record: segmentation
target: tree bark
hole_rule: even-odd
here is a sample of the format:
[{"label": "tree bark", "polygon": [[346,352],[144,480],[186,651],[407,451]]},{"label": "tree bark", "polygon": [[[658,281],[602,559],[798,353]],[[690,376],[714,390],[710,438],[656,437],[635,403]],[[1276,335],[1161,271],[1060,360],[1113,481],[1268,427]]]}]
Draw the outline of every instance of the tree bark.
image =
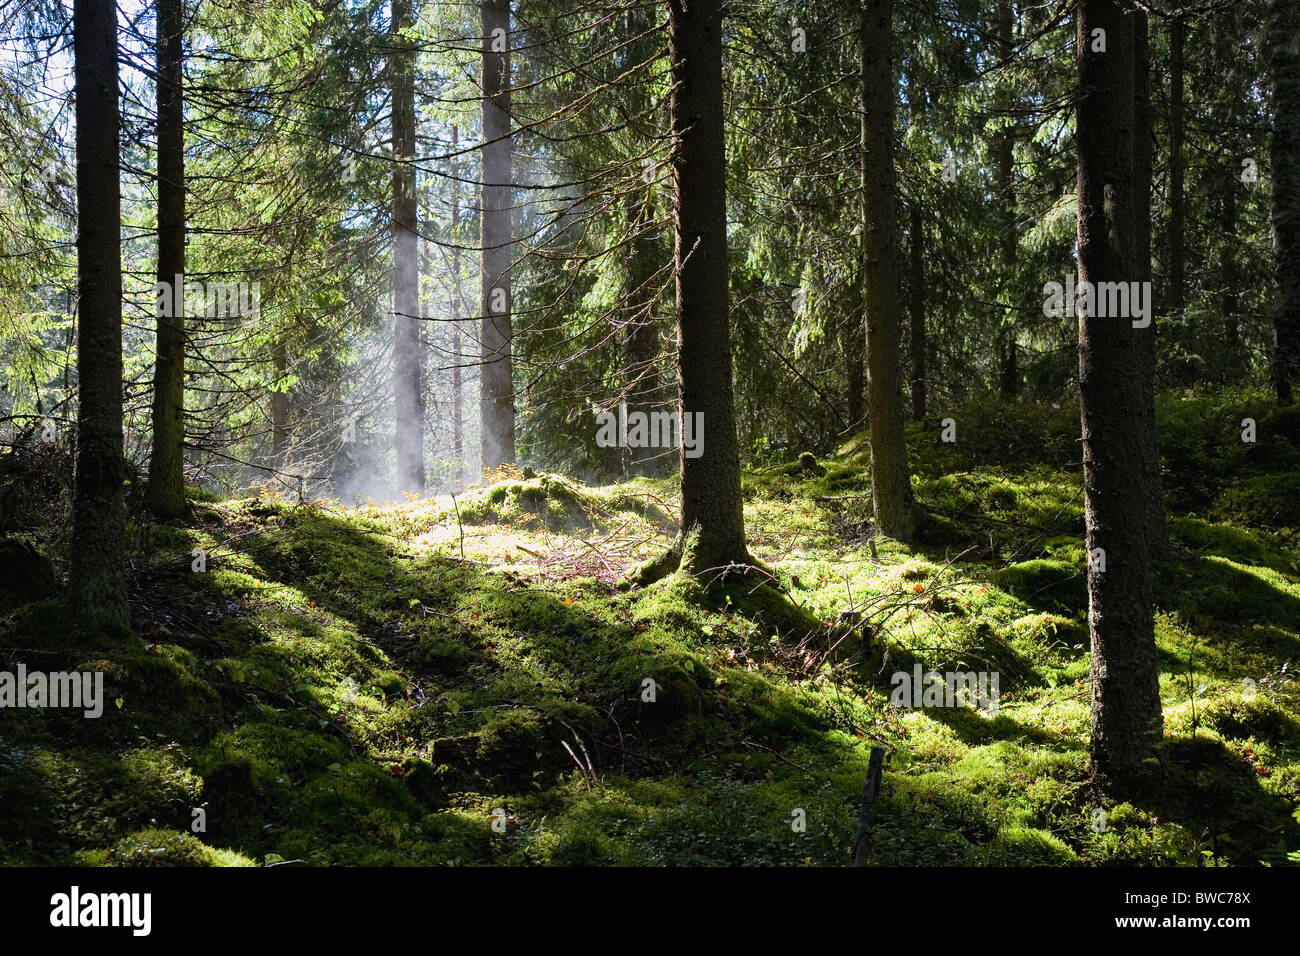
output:
[{"label": "tree bark", "polygon": [[183,470],[185,333],[184,329],[185,219],[183,67],[183,0],[156,0],[156,60],[158,177],[158,240],[157,281],[173,292],[168,298],[169,307],[156,316],[156,354],[152,408],[152,444],[145,505],[156,519],[169,520],[181,516],[185,507]]},{"label": "tree bark", "polygon": [[862,0],[860,35],[862,63],[861,94],[863,111],[861,133],[864,303],[867,344],[868,400],[874,513],[877,532],[907,542],[913,538],[915,524],[905,436],[900,344],[902,318],[899,306],[897,259],[897,186],[893,155],[896,87],[891,61],[893,0]]},{"label": "tree bark", "polygon": [[[1080,384],[1087,546],[1099,559],[1090,562],[1088,576],[1092,701],[1090,755],[1093,772],[1124,790],[1140,781],[1162,732],[1152,613],[1151,574],[1147,532],[1148,496],[1143,488],[1145,381],[1138,340],[1130,318],[1079,315]],[[1077,161],[1079,270],[1081,282],[1128,282],[1138,278],[1134,198],[1135,24],[1118,0],[1079,0],[1077,11],[1076,53],[1078,66]],[[1106,52],[1093,52],[1094,30],[1104,30]]]},{"label": "tree bark", "polygon": [[1271,207],[1274,301],[1273,319],[1274,335],[1273,381],[1279,403],[1285,406],[1293,403],[1293,384],[1300,373],[1300,3],[1295,0],[1272,0],[1269,11],[1268,34],[1269,66],[1273,90],[1274,119],[1270,150],[1273,189]]},{"label": "tree bark", "polygon": [[414,25],[411,0],[392,0],[390,27],[390,68],[392,103],[392,232],[393,246],[392,289],[394,324],[395,477],[398,491],[422,492],[425,484],[423,371],[419,300],[419,258],[415,158],[416,136],[414,52],[411,42],[400,34]]},{"label": "tree bark", "polygon": [[680,456],[682,532],[672,550],[641,573],[648,582],[678,567],[684,572],[697,576],[731,564],[751,564],[745,541],[739,458],[734,412],[727,255],[725,138],[722,87],[722,0],[668,0],[670,69],[671,73],[670,115],[674,193],[677,359],[681,419],[702,415],[704,426],[703,453],[697,457]]},{"label": "tree bark", "polygon": [[482,467],[488,469],[515,461],[513,373],[511,350],[512,324],[511,273],[512,249],[512,159],[510,133],[509,49],[510,7],[504,0],[487,0],[481,5],[484,37],[482,59],[482,139],[481,232],[482,257],[481,284],[481,346],[480,395]]},{"label": "tree bark", "polygon": [[76,466],[70,551],[69,597],[73,611],[90,627],[129,627],[122,547],[125,536],[122,379],[121,292],[118,71],[117,20],[116,5],[95,0],[74,0],[73,23],[78,221],[78,403]]}]

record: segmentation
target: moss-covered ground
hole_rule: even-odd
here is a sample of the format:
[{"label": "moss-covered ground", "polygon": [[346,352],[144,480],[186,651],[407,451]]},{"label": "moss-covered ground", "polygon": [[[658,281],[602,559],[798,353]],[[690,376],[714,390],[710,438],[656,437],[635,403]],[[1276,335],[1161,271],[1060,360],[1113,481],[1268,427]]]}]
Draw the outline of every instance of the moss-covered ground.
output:
[{"label": "moss-covered ground", "polygon": [[[506,864],[848,864],[870,746],[889,751],[872,837],[874,865],[1283,864],[1300,859],[1300,693],[1293,679],[1300,651],[1300,419],[1270,412],[1262,394],[1162,399],[1161,437],[1175,557],[1156,577],[1156,626],[1165,721],[1162,790],[1136,804],[1110,802],[1088,784],[1089,664],[1076,409],[975,406],[940,413],[957,421],[957,442],[943,443],[939,421],[909,426],[915,492],[927,515],[918,548],[873,539],[864,435],[820,461],[804,459],[745,473],[746,518],[751,545],[796,609],[733,590],[720,597],[676,576],[643,590],[624,587],[626,573],[667,546],[675,531],[675,488],[649,479],[591,488],[559,475],[510,472],[462,495],[394,504],[203,499],[183,525],[133,529],[133,634],[87,646],[52,599],[7,609],[0,641],[6,666],[104,671],[109,703],[97,721],[59,711],[0,710],[0,863],[117,865]],[[893,708],[890,673],[923,669],[998,672],[1000,697],[995,715],[970,708]],[[1242,418],[1257,419],[1256,442],[1242,442]]]}]

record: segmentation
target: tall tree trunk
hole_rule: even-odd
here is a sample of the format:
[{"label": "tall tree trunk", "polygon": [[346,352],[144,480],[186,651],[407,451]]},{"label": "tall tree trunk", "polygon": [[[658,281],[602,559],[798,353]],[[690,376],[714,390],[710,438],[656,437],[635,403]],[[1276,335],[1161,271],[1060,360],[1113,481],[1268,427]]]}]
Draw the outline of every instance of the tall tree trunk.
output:
[{"label": "tall tree trunk", "polygon": [[121,292],[117,11],[115,4],[91,0],[74,0],[73,24],[78,222],[77,254],[79,293],[78,322],[78,404],[76,465],[70,557],[69,596],[73,610],[90,626],[129,627],[122,546],[125,537],[122,379]]},{"label": "tall tree trunk", "polygon": [[[452,298],[452,360],[453,452],[456,463],[457,481],[465,481],[463,406],[463,349],[460,322],[464,314],[464,305],[461,290],[461,267],[459,230],[460,214],[459,182],[453,181],[453,188],[457,191],[453,197],[451,230],[452,238],[451,260],[453,281]],[[452,125],[452,148],[455,153],[458,147],[458,126]]]},{"label": "tall tree trunk", "polygon": [[1273,188],[1271,207],[1273,250],[1274,307],[1273,318],[1275,341],[1273,364],[1273,380],[1279,402],[1284,406],[1293,403],[1293,384],[1300,373],[1300,2],[1296,0],[1272,0],[1269,11],[1268,34],[1269,65],[1273,89],[1274,118],[1270,151]]},{"label": "tall tree trunk", "polygon": [[[1144,376],[1138,338],[1129,318],[1079,315],[1080,383],[1087,548],[1098,557],[1090,563],[1088,577],[1092,699],[1090,754],[1093,772],[1124,789],[1137,782],[1163,731],[1152,615],[1151,572],[1147,538],[1148,498],[1140,479],[1144,472]],[[1078,63],[1077,162],[1079,271],[1081,282],[1128,282],[1138,278],[1134,200],[1135,26],[1119,0],[1080,0],[1077,10],[1076,54]],[[1092,50],[1095,30],[1105,31],[1105,53]]]},{"label": "tall tree trunk", "polygon": [[861,92],[863,110],[861,132],[864,308],[867,340],[868,400],[874,513],[877,532],[904,541],[912,540],[915,523],[905,436],[900,343],[902,318],[899,306],[897,259],[897,186],[893,155],[896,88],[891,61],[893,0],[863,0],[860,33],[862,63]]},{"label": "tall tree trunk", "polygon": [[1169,205],[1169,292],[1170,312],[1181,318],[1186,305],[1185,272],[1185,170],[1184,149],[1185,133],[1184,110],[1184,48],[1187,20],[1181,15],[1176,15],[1171,24],[1170,47],[1169,176],[1170,180]]},{"label": "tall tree trunk", "polygon": [[[1137,281],[1149,283],[1153,281],[1151,207],[1154,136],[1150,99],[1150,56],[1148,14],[1140,7],[1133,10],[1134,46],[1134,137],[1133,142],[1135,262]],[[1151,308],[1150,323],[1146,328],[1133,329],[1138,341],[1143,393],[1142,417],[1143,483],[1146,493],[1146,526],[1150,558],[1158,560],[1168,555],[1169,544],[1157,434],[1155,400],[1156,342],[1156,322],[1154,304],[1148,299]]]},{"label": "tall tree trunk", "polygon": [[670,70],[671,74],[670,115],[674,193],[677,356],[681,420],[703,419],[703,453],[696,457],[681,453],[682,533],[669,553],[643,570],[640,577],[648,582],[678,567],[695,576],[732,563],[750,564],[745,538],[738,449],[734,411],[726,232],[725,145],[722,85],[722,0],[668,0]]},{"label": "tall tree trunk", "polygon": [[487,0],[481,6],[484,37],[482,60],[482,135],[481,240],[483,262],[481,274],[482,362],[480,373],[480,394],[482,466],[487,469],[515,461],[513,374],[511,350],[512,324],[511,274],[512,248],[512,161],[510,133],[509,51],[510,8],[504,0]]},{"label": "tall tree trunk", "polygon": [[185,219],[183,71],[183,0],[156,0],[156,26],[158,190],[158,284],[173,294],[166,296],[167,308],[156,311],[156,355],[152,409],[152,446],[145,502],[153,517],[163,521],[181,516],[185,505],[183,480],[185,331],[184,327]]},{"label": "tall tree trunk", "polygon": [[911,382],[911,411],[913,419],[919,421],[925,418],[927,410],[927,394],[926,387],[928,347],[924,309],[924,286],[925,280],[924,257],[925,241],[923,211],[917,198],[913,198],[909,208],[910,256],[910,294]]},{"label": "tall tree trunk", "polygon": [[[1001,268],[1012,288],[1004,293],[1004,302],[1009,302],[1014,295],[1015,274],[1018,257],[1018,237],[1016,229],[1014,170],[1015,127],[1007,126],[998,133],[996,148],[1001,229]],[[997,340],[999,368],[999,395],[1005,399],[1015,398],[1019,390],[1018,355],[1013,311],[1005,310],[1000,322]],[[998,48],[1000,60],[1010,60],[1014,47],[1011,0],[998,0]],[[1003,102],[1003,108],[1009,110],[1013,103]]]},{"label": "tall tree trunk", "polygon": [[390,69],[392,100],[392,232],[393,246],[392,289],[394,329],[395,475],[398,491],[423,491],[425,483],[423,377],[419,298],[419,260],[415,158],[416,136],[414,50],[410,41],[399,34],[415,25],[411,0],[392,0],[390,27]]},{"label": "tall tree trunk", "polygon": [[273,346],[273,362],[277,388],[272,394],[272,440],[273,454],[277,461],[282,463],[288,446],[288,393],[283,390],[283,383],[287,373],[287,348],[284,338],[280,338]]}]

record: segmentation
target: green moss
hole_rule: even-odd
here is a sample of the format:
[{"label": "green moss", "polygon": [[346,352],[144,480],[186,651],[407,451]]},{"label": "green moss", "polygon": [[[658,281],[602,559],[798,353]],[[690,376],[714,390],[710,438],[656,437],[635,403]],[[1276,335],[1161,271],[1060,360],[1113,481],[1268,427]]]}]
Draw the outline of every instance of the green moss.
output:
[{"label": "green moss", "polygon": [[1040,607],[1057,607],[1076,613],[1087,608],[1086,579],[1080,569],[1072,563],[1053,559],[1035,559],[1010,565],[992,573],[991,579],[995,585],[1014,594],[1026,603]]},{"label": "green moss", "polygon": [[[944,413],[958,421],[958,443],[938,443],[935,422],[910,425],[917,499],[928,509],[925,538],[917,549],[873,536],[866,434],[832,454],[745,472],[746,519],[752,552],[773,574],[732,575],[712,588],[678,574],[647,588],[613,589],[610,580],[665,549],[673,534],[670,482],[641,479],[594,489],[555,475],[514,473],[459,498],[467,561],[450,498],[338,512],[265,498],[205,502],[186,523],[160,530],[150,568],[201,545],[211,552],[208,574],[164,576],[147,592],[140,636],[78,636],[58,602],[29,603],[6,616],[9,643],[39,650],[43,664],[104,669],[111,692],[103,719],[0,710],[0,863],[248,862],[300,861],[300,865],[489,864],[601,865],[846,864],[851,853],[868,746],[880,743],[891,753],[873,831],[873,864],[1043,865],[1282,861],[1300,846],[1293,813],[1300,779],[1299,700],[1286,665],[1300,645],[1300,554],[1268,502],[1300,468],[1260,471],[1290,454],[1294,422],[1284,415],[1260,417],[1261,450],[1242,444],[1233,430],[1260,397],[1244,393],[1161,403],[1173,534],[1184,546],[1155,581],[1167,788],[1139,805],[1107,806],[1107,828],[1095,829],[1087,762],[1089,668],[1076,410],[986,403]],[[902,711],[888,706],[887,675],[912,666],[999,671],[1003,705],[993,720],[965,708]],[[186,835],[194,807],[207,809],[207,832]]]},{"label": "green moss", "polygon": [[85,864],[124,867],[163,867],[252,866],[256,865],[250,858],[233,851],[216,849],[205,844],[191,834],[160,829],[144,829],[121,839],[117,844],[108,850],[88,852],[82,855],[81,862]]},{"label": "green moss", "polygon": [[1239,522],[1255,527],[1300,529],[1300,470],[1281,474],[1262,475],[1244,479],[1230,487],[1220,496],[1213,507],[1213,513],[1221,519]]}]

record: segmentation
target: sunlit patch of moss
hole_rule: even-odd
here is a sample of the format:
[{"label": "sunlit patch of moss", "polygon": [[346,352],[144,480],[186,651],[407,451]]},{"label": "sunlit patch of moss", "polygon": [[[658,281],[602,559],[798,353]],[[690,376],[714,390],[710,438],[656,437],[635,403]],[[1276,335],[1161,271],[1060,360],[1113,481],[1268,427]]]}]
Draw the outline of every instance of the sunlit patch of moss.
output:
[{"label": "sunlit patch of moss", "polygon": [[79,855],[82,865],[126,867],[243,867],[257,865],[255,861],[236,851],[218,849],[207,845],[191,834],[154,828],[142,830],[122,838],[116,845],[106,850],[88,851]]}]

